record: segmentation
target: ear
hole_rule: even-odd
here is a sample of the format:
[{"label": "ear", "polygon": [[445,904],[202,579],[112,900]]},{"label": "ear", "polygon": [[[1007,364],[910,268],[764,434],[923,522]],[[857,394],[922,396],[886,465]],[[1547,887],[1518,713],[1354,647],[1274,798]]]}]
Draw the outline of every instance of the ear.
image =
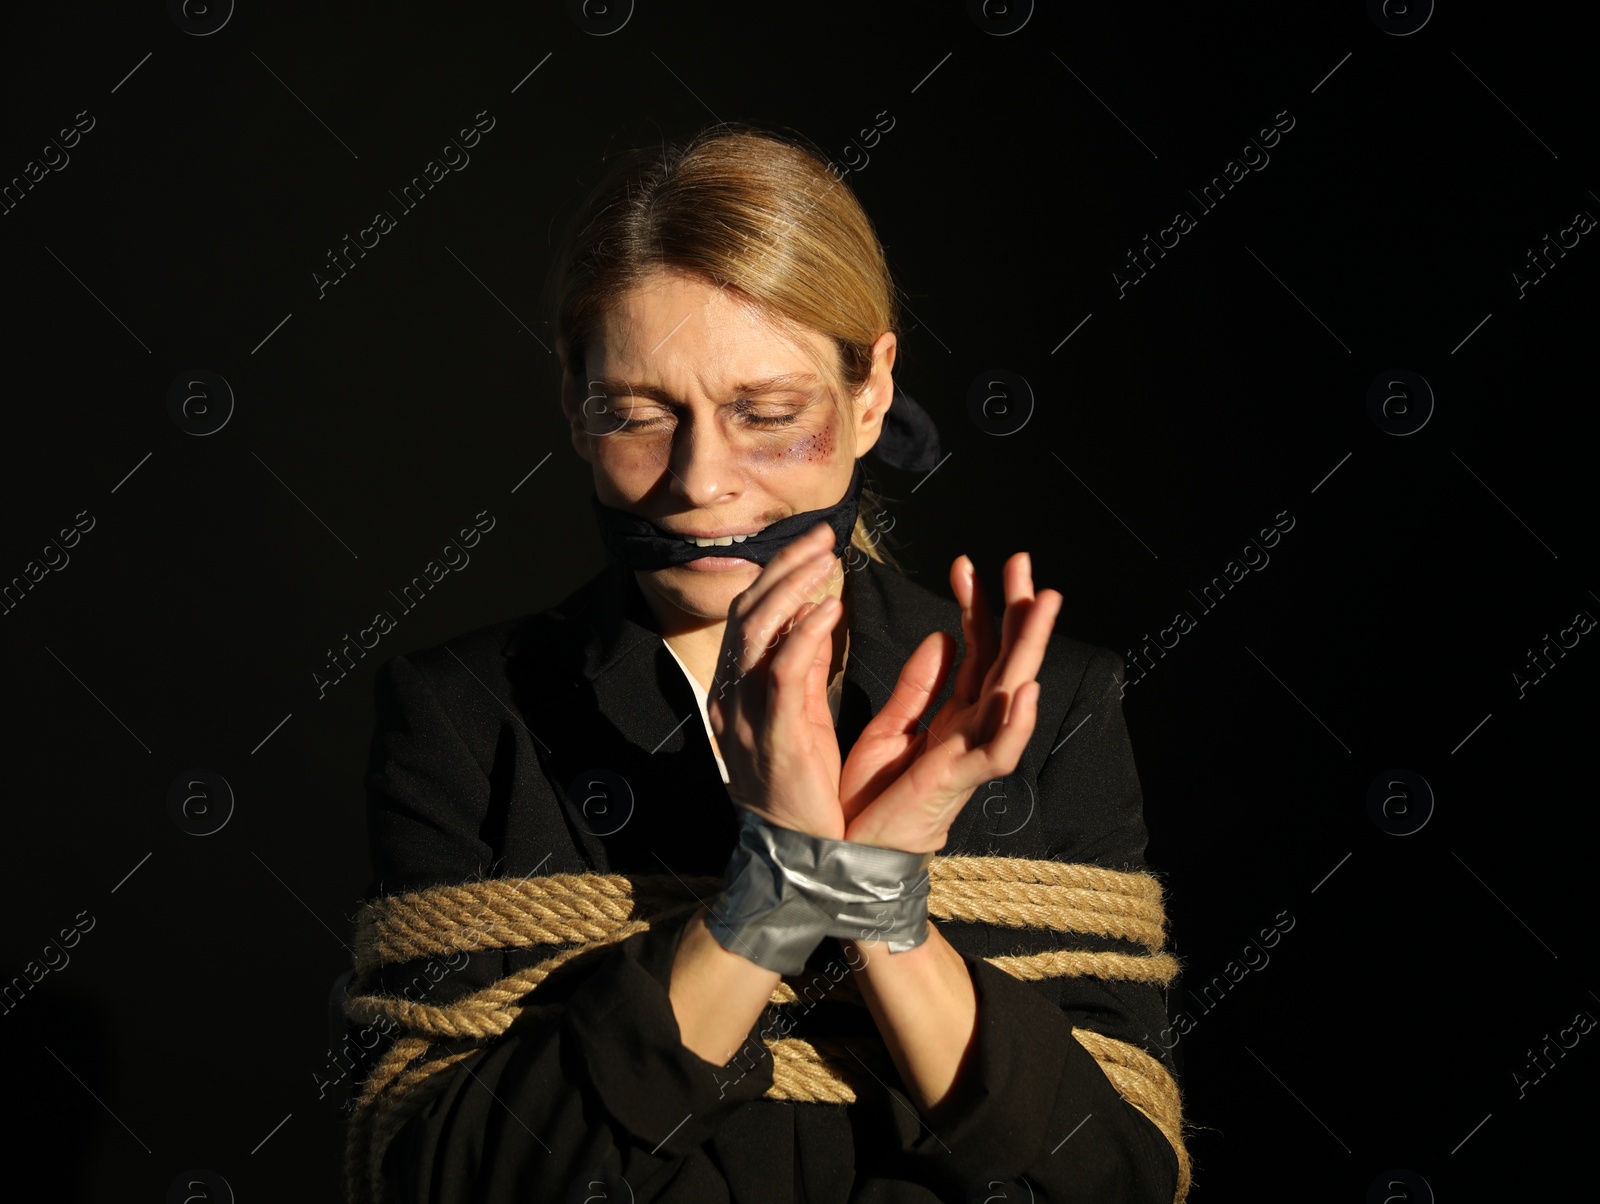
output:
[{"label": "ear", "polygon": [[855,401],[851,417],[854,428],[856,453],[858,457],[871,450],[882,433],[884,418],[893,400],[894,386],[892,370],[897,350],[897,336],[891,331],[885,331],[873,345],[873,366],[864,390]]}]

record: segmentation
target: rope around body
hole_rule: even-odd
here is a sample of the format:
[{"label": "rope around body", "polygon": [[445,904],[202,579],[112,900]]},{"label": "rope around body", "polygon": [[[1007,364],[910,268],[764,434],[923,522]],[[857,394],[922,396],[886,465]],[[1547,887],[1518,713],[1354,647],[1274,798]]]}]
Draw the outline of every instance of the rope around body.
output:
[{"label": "rope around body", "polygon": [[[528,994],[566,962],[688,913],[722,889],[721,878],[587,873],[479,881],[380,898],[364,905],[357,919],[355,969],[344,1013],[357,1024],[383,1023],[403,1030],[364,1082],[347,1135],[346,1173],[349,1204],[385,1204],[381,1162],[393,1137],[452,1077],[444,1072],[478,1050],[428,1057],[434,1042],[455,1037],[486,1041],[504,1034],[529,1003]],[[1016,978],[1089,977],[1170,985],[1179,963],[1165,951],[1165,920],[1160,883],[1152,876],[1060,861],[937,855],[930,865],[929,918],[1117,938],[1145,948],[1146,954],[1060,950],[984,959]],[[384,965],[472,950],[530,948],[564,946],[536,964],[450,1004],[439,1005],[370,992],[377,970]],[[1149,1118],[1173,1146],[1180,1169],[1174,1204],[1186,1199],[1191,1177],[1178,1088],[1162,1062],[1136,1046],[1078,1027],[1072,1036],[1094,1057],[1119,1095]],[[862,1075],[840,1045],[785,1036],[765,1042],[773,1061],[773,1083],[765,1097],[796,1102],[854,1103]],[[781,979],[770,998],[776,1006],[799,1003],[798,975]],[[846,977],[838,994],[859,1004],[860,996]]]}]

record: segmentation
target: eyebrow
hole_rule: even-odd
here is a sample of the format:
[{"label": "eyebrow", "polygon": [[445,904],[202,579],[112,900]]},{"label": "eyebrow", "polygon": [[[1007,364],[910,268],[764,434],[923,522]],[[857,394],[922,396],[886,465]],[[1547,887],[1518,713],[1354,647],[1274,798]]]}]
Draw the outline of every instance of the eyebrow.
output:
[{"label": "eyebrow", "polygon": [[[785,373],[733,385],[732,392],[735,396],[766,394],[779,391],[804,391],[814,389],[820,385],[819,377],[811,373]],[[682,405],[666,388],[609,377],[603,377],[590,380],[590,388],[598,387],[607,396],[634,396],[648,398],[664,404]]]}]

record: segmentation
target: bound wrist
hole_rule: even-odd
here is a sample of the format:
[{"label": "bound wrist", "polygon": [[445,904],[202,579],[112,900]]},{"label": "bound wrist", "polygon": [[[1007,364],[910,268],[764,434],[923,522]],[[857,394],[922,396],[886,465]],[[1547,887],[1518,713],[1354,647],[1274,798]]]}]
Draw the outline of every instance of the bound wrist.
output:
[{"label": "bound wrist", "polygon": [[825,936],[883,941],[893,953],[911,950],[927,940],[928,867],[933,853],[914,853],[853,841],[815,837],[774,826],[752,812],[741,809],[739,839],[728,865],[725,888],[713,904],[707,926],[720,943],[766,968],[787,974],[800,973],[809,955]]}]

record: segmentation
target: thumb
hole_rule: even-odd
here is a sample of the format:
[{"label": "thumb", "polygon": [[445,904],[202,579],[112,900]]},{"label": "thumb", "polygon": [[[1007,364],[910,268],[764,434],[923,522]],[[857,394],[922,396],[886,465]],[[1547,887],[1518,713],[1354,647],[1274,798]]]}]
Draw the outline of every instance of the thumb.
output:
[{"label": "thumb", "polygon": [[957,651],[954,639],[941,630],[929,634],[915,650],[903,667],[887,702],[867,724],[861,738],[915,737],[922,714],[941,690]]}]

